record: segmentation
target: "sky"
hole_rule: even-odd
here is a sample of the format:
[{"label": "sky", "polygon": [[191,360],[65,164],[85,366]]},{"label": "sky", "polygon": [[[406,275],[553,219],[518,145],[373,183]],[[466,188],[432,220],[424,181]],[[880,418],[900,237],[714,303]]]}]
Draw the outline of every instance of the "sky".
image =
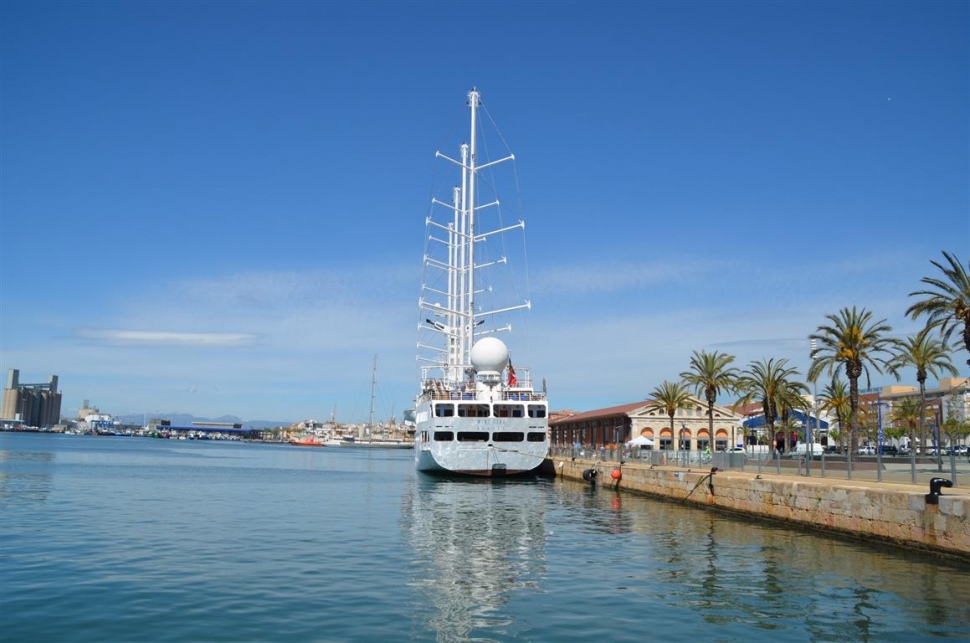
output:
[{"label": "sky", "polygon": [[[86,399],[106,413],[186,413],[267,421],[368,420],[373,379],[376,415],[399,417],[418,391],[417,323],[428,204],[437,172],[435,150],[454,155],[465,134],[467,92],[475,86],[512,151],[526,232],[530,312],[508,340],[516,360],[547,381],[551,408],[580,411],[644,400],[663,380],[677,380],[695,350],[729,352],[740,367],[765,357],[782,358],[806,373],[810,333],[843,307],[865,307],[902,337],[920,328],[903,313],[943,250],[970,258],[970,4],[961,2],[56,2],[5,0],[0,9],[0,371],[18,368],[25,383],[59,375],[63,415],[72,416]],[[953,361],[967,377],[966,351],[957,351]],[[892,377],[874,374],[873,387],[896,383]]]}]

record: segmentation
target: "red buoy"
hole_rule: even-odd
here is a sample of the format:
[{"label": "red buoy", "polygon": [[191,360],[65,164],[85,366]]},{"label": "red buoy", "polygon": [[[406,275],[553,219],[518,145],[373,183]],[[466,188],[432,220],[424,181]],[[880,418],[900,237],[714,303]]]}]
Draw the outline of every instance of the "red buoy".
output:
[{"label": "red buoy", "polygon": [[612,470],[611,474],[611,478],[614,480],[620,480],[622,476],[621,468],[617,467]]}]

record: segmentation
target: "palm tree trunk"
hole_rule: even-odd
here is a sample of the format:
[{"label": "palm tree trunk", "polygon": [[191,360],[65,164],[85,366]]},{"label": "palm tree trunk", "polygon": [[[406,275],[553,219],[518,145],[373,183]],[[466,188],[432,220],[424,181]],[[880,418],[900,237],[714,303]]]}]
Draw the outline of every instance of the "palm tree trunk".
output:
[{"label": "palm tree trunk", "polygon": [[850,394],[850,412],[848,426],[849,424],[849,447],[850,455],[857,447],[857,434],[856,436],[858,417],[858,400],[859,396],[858,387],[858,378],[849,376]]},{"label": "palm tree trunk", "polygon": [[674,422],[674,414],[670,414],[671,440],[674,446],[674,451],[679,451],[679,441],[675,435]]},{"label": "palm tree trunk", "polygon": [[[970,322],[966,322],[966,317],[964,317],[964,326],[963,335],[964,345],[964,349],[970,352]],[[968,358],[967,361],[968,366],[970,366],[970,358]]]},{"label": "palm tree trunk", "polygon": [[[925,435],[925,375],[923,378],[919,380],[920,389],[919,425],[921,440],[921,445],[925,444],[924,439]],[[915,451],[911,446],[911,464],[915,469]]]},{"label": "palm tree trunk", "polygon": [[764,400],[762,403],[763,412],[765,421],[765,430],[767,434],[772,453],[775,448],[774,421],[774,413],[768,400]]},{"label": "palm tree trunk", "polygon": [[714,437],[714,428],[713,413],[714,399],[712,395],[708,395],[707,399],[708,405],[709,430],[708,441],[709,448],[714,451],[715,442]]},{"label": "palm tree trunk", "polygon": [[909,423],[909,443],[910,453],[911,469],[913,477],[913,482],[915,485],[915,474],[916,460],[914,440],[915,426],[911,420]]},{"label": "palm tree trunk", "polygon": [[857,448],[856,435],[856,427],[858,420],[858,379],[859,373],[855,371],[847,364],[846,373],[850,388],[849,444],[846,455],[847,470],[850,480],[852,476],[852,458],[853,454]]},{"label": "palm tree trunk", "polygon": [[840,410],[839,411],[837,407],[836,412],[836,419],[839,426],[840,431],[839,440],[839,446],[844,448],[846,444],[846,435],[844,419]]}]

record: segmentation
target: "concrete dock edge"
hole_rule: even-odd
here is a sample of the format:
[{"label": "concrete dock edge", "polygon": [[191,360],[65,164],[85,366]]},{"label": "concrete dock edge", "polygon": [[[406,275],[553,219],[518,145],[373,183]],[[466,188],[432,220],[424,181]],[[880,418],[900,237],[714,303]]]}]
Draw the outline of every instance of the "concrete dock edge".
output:
[{"label": "concrete dock edge", "polygon": [[925,498],[929,490],[905,485],[747,472],[655,466],[643,463],[621,463],[565,458],[548,458],[544,469],[559,477],[693,505],[796,525],[800,527],[867,540],[875,540],[897,547],[937,553],[970,565],[970,496],[960,490],[943,489],[934,505]]}]

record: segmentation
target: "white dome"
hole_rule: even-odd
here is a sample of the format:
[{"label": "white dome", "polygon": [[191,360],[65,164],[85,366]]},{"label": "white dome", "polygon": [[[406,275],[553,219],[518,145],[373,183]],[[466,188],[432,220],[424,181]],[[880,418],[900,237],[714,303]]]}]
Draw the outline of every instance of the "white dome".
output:
[{"label": "white dome", "polygon": [[509,358],[509,352],[507,346],[499,339],[492,337],[487,337],[477,341],[473,346],[471,350],[470,357],[473,368],[477,372],[500,372],[508,364]]}]

